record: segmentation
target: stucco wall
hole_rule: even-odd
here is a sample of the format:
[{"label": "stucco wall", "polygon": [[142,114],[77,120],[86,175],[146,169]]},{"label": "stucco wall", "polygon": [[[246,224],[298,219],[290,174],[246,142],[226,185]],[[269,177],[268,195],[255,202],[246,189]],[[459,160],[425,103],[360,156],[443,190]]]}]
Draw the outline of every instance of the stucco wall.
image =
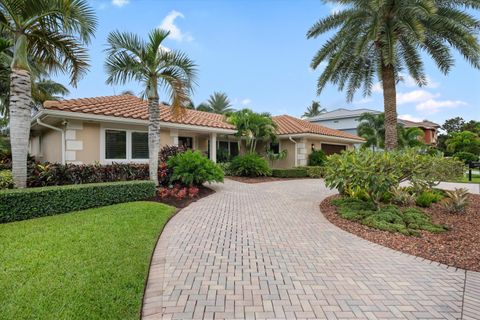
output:
[{"label": "stucco wall", "polygon": [[83,150],[76,151],[76,161],[79,161],[85,164],[89,164],[100,160],[100,125],[97,123],[83,123],[83,130],[77,130],[76,136],[77,140],[83,141]]},{"label": "stucco wall", "polygon": [[46,162],[61,162],[62,158],[61,153],[61,133],[57,131],[52,130],[48,130],[41,133],[41,149],[40,154],[35,156],[39,161]]}]

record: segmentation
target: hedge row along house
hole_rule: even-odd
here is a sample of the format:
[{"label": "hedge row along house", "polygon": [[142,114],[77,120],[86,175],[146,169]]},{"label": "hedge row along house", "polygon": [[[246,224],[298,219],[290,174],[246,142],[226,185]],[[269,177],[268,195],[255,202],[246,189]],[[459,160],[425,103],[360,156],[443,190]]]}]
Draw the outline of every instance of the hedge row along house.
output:
[{"label": "hedge row along house", "polygon": [[[98,163],[127,162],[137,163],[148,162],[148,117],[147,102],[132,95],[110,96],[45,102],[43,107],[32,119],[30,141],[30,154],[40,161],[82,164]],[[193,110],[187,110],[183,117],[177,119],[172,116],[168,106],[159,105],[161,112],[161,146],[174,145],[200,151],[216,162],[220,151],[233,156],[246,152],[245,142],[235,136],[236,130],[234,126],[228,123],[223,115]],[[263,141],[257,144],[257,151],[261,154],[266,152],[267,147],[275,151],[287,150],[287,157],[274,163],[274,167],[285,168],[306,165],[309,153],[315,149],[323,149],[327,155],[351,148],[356,144],[361,143],[364,139],[355,135],[315,124],[287,115],[272,117],[277,126],[277,142]]]}]

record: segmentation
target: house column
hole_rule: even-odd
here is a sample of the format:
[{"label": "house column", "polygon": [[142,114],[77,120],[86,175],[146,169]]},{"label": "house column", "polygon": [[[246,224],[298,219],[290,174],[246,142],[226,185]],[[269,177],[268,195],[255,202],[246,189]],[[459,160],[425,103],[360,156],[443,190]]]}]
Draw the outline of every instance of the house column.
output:
[{"label": "house column", "polygon": [[178,146],[178,130],[176,129],[170,129],[171,145],[176,146]]},{"label": "house column", "polygon": [[301,139],[297,145],[297,165],[300,166],[306,166],[307,164],[307,150],[306,141],[305,139]]},{"label": "house column", "polygon": [[216,153],[217,145],[217,134],[215,133],[211,133],[210,136],[210,158],[213,162],[217,162],[217,157]]}]

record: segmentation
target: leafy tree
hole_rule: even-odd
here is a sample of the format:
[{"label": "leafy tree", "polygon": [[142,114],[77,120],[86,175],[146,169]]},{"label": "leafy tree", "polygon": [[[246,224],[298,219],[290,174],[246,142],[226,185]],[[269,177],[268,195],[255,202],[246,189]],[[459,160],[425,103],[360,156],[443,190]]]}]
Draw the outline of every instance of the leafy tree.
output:
[{"label": "leafy tree", "polygon": [[115,31],[110,33],[107,39],[108,45],[105,65],[108,76],[107,84],[124,84],[131,79],[142,83],[145,89],[144,94],[148,100],[149,126],[148,142],[149,150],[149,163],[150,177],[158,186],[158,177],[157,172],[160,147],[160,120],[159,97],[158,89],[161,87],[169,92],[172,112],[176,117],[181,117],[184,111],[183,106],[189,99],[197,72],[195,63],[182,52],[161,50],[163,41],[168,37],[170,32],[154,28],[149,34],[146,42],[133,33]]},{"label": "leafy tree", "polygon": [[475,0],[423,0],[419,1],[401,0],[374,1],[370,0],[340,0],[335,2],[341,4],[344,8],[320,20],[311,27],[307,34],[307,38],[315,38],[334,30],[338,30],[323,46],[312,59],[311,68],[316,69],[324,60],[328,63],[318,80],[318,95],[322,92],[329,81],[338,86],[340,90],[346,90],[348,100],[352,100],[356,91],[362,88],[364,97],[371,94],[375,78],[378,77],[383,88],[385,119],[385,146],[388,151],[397,147],[397,118],[396,85],[402,71],[406,70],[420,87],[428,83],[421,54],[425,53],[432,57],[441,72],[447,74],[455,63],[450,48],[457,49],[474,68],[480,68],[480,46],[476,34],[480,27],[479,21],[464,9],[469,8],[480,9],[480,2]]},{"label": "leafy tree", "polygon": [[464,124],[462,128],[462,131],[470,131],[475,133],[478,135],[480,135],[480,123],[479,121],[471,120],[470,121]]},{"label": "leafy tree", "polygon": [[445,142],[447,150],[452,153],[463,152],[467,152],[472,153],[476,155],[480,155],[480,139],[479,135],[469,131],[464,131],[460,132],[455,132],[450,135]]},{"label": "leafy tree", "polygon": [[196,110],[201,111],[208,112],[212,111],[211,110],[210,106],[206,103],[203,103],[199,104],[196,108]]},{"label": "leafy tree", "polygon": [[377,115],[372,113],[366,113],[362,114],[359,118],[360,123],[357,128],[358,135],[362,137],[367,141],[362,145],[365,147],[371,147],[373,151],[377,148],[383,149],[384,147],[385,132],[384,125],[384,114],[382,113]]},{"label": "leafy tree", "polygon": [[322,108],[319,102],[317,101],[312,101],[311,105],[307,108],[306,112],[304,113],[302,117],[309,118],[317,116],[327,111],[326,108]]},{"label": "leafy tree", "polygon": [[232,124],[236,126],[237,131],[236,135],[241,138],[246,138],[247,146],[249,149],[250,153],[255,153],[258,140],[272,141],[276,139],[276,126],[269,113],[256,113],[249,109],[244,109],[233,113],[228,117],[228,121]]},{"label": "leafy tree", "polygon": [[22,0],[1,0],[0,5],[0,29],[5,38],[12,39],[14,43],[10,79],[10,134],[12,150],[12,172],[14,180],[16,186],[22,188],[26,186],[28,144],[30,128],[32,94],[31,89],[31,66],[29,60],[36,61],[48,72],[53,71],[68,72],[70,76],[70,84],[75,85],[80,77],[86,72],[88,65],[88,58],[87,51],[84,45],[88,43],[95,30],[97,22],[94,12],[89,5],[87,0]]},{"label": "leafy tree", "polygon": [[452,118],[445,121],[441,128],[447,132],[447,134],[451,134],[451,133],[463,131],[463,129],[462,129],[465,124],[465,122],[463,118],[459,117],[454,117],[456,118]]}]

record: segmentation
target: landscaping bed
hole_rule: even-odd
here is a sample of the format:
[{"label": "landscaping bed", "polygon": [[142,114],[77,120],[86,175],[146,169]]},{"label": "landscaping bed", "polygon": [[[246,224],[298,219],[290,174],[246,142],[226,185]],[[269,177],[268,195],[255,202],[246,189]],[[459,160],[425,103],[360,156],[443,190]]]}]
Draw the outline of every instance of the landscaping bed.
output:
[{"label": "landscaping bed", "polygon": [[0,280],[0,300],[2,304],[0,311],[0,319],[139,319],[143,294],[151,257],[159,235],[168,220],[176,209],[162,204],[150,202],[131,202],[98,208],[0,225]]},{"label": "landscaping bed", "polygon": [[339,194],[327,198],[321,203],[320,208],[324,216],[332,223],[340,228],[372,242],[406,253],[448,265],[469,270],[480,271],[480,217],[480,195],[469,195],[469,203],[464,213],[456,214],[449,213],[440,203],[435,203],[429,208],[418,208],[427,214],[435,224],[446,226],[449,231],[434,233],[420,230],[418,236],[409,236],[376,229],[340,217],[338,213],[338,207],[331,202],[335,199],[340,199]]},{"label": "landscaping bed", "polygon": [[148,199],[151,201],[157,202],[172,206],[180,209],[186,207],[192,203],[197,201],[214,193],[214,190],[205,186],[199,186],[197,195],[193,197],[189,197],[187,196],[180,199],[173,197],[161,197],[158,191],[155,197]]}]

